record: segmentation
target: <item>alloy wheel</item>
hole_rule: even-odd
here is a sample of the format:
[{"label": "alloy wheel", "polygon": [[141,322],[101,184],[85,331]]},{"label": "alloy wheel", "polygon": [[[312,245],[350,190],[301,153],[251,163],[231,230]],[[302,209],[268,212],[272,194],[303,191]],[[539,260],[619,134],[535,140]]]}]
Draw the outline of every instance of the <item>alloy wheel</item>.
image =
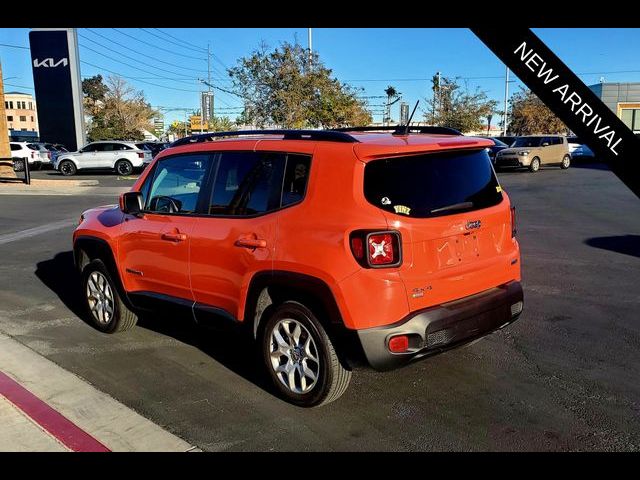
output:
[{"label": "alloy wheel", "polygon": [[270,355],[271,365],[279,381],[292,392],[299,394],[309,393],[317,383],[320,372],[320,366],[319,353],[314,340],[308,329],[298,321],[290,318],[280,320],[272,329],[270,337]]},{"label": "alloy wheel", "polygon": [[89,309],[96,320],[102,324],[108,324],[113,318],[115,307],[113,292],[107,279],[101,272],[95,271],[90,274],[87,281],[86,292]]}]

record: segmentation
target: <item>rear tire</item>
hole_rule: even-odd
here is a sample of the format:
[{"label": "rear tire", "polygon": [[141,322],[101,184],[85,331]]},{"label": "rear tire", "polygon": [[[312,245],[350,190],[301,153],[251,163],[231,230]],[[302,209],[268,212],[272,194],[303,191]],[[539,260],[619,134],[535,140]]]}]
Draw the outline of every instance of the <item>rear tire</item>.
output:
[{"label": "rear tire", "polygon": [[76,174],[77,170],[77,168],[74,163],[70,160],[64,160],[59,164],[58,169],[64,176],[72,176]]},{"label": "rear tire", "polygon": [[133,173],[133,166],[131,162],[125,159],[122,159],[117,161],[115,165],[115,169],[118,174],[122,176],[127,176]]},{"label": "rear tire", "polygon": [[114,333],[131,329],[137,322],[138,316],[126,306],[119,293],[117,287],[104,263],[100,260],[96,259],[87,264],[82,272],[82,290],[89,319],[95,328],[105,333]]},{"label": "rear tire", "polygon": [[287,301],[276,308],[262,330],[262,344],[263,360],[275,387],[282,398],[293,404],[304,407],[314,407],[327,404],[339,398],[347,389],[351,378],[352,372],[344,368],[340,362],[330,339],[322,325],[307,307],[297,302]]},{"label": "rear tire", "polygon": [[540,167],[540,160],[538,157],[534,157],[531,161],[529,168],[530,172],[535,172],[539,171]]},{"label": "rear tire", "polygon": [[570,167],[571,159],[569,155],[565,155],[562,160],[561,165],[561,169],[567,169]]}]

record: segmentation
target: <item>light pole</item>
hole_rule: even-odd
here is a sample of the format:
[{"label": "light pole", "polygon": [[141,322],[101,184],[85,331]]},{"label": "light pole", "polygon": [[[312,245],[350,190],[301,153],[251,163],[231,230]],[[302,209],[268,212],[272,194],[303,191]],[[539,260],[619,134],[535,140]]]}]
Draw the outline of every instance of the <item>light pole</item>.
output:
[{"label": "light pole", "polygon": [[508,95],[509,73],[509,69],[510,68],[506,67],[505,82],[504,108],[503,123],[503,136],[507,136],[507,130],[508,108]]}]

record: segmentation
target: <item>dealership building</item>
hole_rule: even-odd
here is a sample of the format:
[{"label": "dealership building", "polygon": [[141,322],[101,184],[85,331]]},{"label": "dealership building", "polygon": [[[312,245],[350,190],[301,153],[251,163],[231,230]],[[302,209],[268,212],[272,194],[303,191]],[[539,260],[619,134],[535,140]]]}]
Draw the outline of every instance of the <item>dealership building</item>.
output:
[{"label": "dealership building", "polygon": [[640,83],[600,83],[589,87],[624,123],[635,133],[640,133]]}]

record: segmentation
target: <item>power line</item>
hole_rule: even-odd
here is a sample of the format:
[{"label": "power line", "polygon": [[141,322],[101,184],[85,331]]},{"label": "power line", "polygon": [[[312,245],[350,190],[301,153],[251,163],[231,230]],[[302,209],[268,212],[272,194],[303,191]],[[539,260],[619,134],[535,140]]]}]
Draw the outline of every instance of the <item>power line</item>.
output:
[{"label": "power line", "polygon": [[140,28],[140,29],[148,34],[160,39],[164,41],[180,47],[183,48],[193,51],[195,49],[205,52],[207,51],[201,47],[197,47],[193,46],[193,47],[182,44],[165,38],[144,28]]},{"label": "power line", "polygon": [[0,43],[0,46],[6,47],[10,48],[23,49],[29,50],[31,48],[17,45],[6,44]]},{"label": "power line", "polygon": [[[127,63],[122,61],[100,52],[85,45],[79,44],[80,47],[87,49],[107,58],[113,61],[117,62],[134,69],[142,72],[149,73],[153,75],[155,73],[149,71]],[[174,80],[174,81],[188,84],[189,82],[182,81],[178,81]],[[190,91],[189,89],[184,91]],[[104,69],[108,71],[110,70]],[[87,63],[89,62],[84,62]]]},{"label": "power line", "polygon": [[34,88],[32,87],[17,85],[8,83],[4,83],[4,85],[9,86],[16,88],[21,88],[25,89],[34,90]]},{"label": "power line", "polygon": [[189,58],[198,60],[203,61],[207,60],[199,57],[190,56],[175,52],[158,46],[140,39],[116,28],[111,28],[121,34],[139,42],[152,47],[172,54],[184,58]]},{"label": "power line", "polygon": [[170,87],[163,85],[153,83],[142,80],[137,80],[133,77],[127,76],[122,74],[94,64],[84,61],[79,62],[85,64],[98,69],[103,70],[108,72],[119,76],[123,78],[136,80],[136,81],[154,86],[171,90],[189,92],[198,93],[202,93],[198,90],[190,90],[173,87]]},{"label": "power line", "polygon": [[[189,68],[182,65],[175,64],[168,62],[159,59],[133,49],[114,40],[104,35],[89,28],[84,29],[111,42],[132,52],[142,56],[147,57],[155,61],[178,68],[182,70],[188,70],[196,72],[203,73],[207,70]],[[108,47],[103,46],[94,40],[88,39],[91,41],[111,51],[113,51]],[[79,34],[80,37],[86,38],[81,35]],[[158,67],[152,67],[160,69],[162,69]]]},{"label": "power line", "polygon": [[206,49],[203,48],[190,43],[184,40],[179,39],[179,38],[174,36],[163,30],[156,28],[153,29],[156,30],[174,39],[184,43],[191,46],[191,47],[202,50],[202,51],[206,52]]},{"label": "power line", "polygon": [[[163,68],[152,65],[135,58],[116,51],[109,48],[102,44],[84,36],[80,33],[78,36],[83,39],[90,41],[107,50],[123,57],[134,61],[142,65],[157,69],[164,72],[165,71]],[[81,47],[86,48],[105,57],[128,66],[132,66],[116,58],[110,57],[106,55],[83,44],[79,44]],[[184,76],[182,80],[174,80],[182,83],[188,83],[184,81],[193,78],[191,77]],[[175,72],[169,72],[170,73],[180,75]],[[153,73],[152,71],[147,73]]]}]

